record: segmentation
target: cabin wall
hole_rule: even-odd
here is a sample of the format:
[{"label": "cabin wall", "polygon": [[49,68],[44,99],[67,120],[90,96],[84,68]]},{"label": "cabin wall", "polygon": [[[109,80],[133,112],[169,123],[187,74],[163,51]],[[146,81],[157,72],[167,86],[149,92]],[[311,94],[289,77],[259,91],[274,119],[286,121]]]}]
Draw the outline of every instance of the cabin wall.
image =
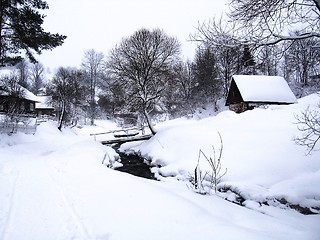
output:
[{"label": "cabin wall", "polygon": [[229,106],[234,104],[238,104],[243,102],[243,99],[239,90],[234,80],[232,80],[230,86],[227,97],[226,102],[226,106]]},{"label": "cabin wall", "polygon": [[31,114],[35,113],[35,102],[25,99],[15,98],[17,97],[5,96],[0,96],[0,112],[4,113],[8,113],[12,111],[13,109],[18,113],[22,113]]},{"label": "cabin wall", "polygon": [[54,113],[54,109],[52,108],[42,108],[40,109],[36,108],[37,117],[38,116],[42,116],[46,115],[48,116],[52,116],[56,115]]},{"label": "cabin wall", "polygon": [[247,110],[249,110],[249,105],[247,103],[241,102],[240,103],[230,104],[229,106],[229,110],[233,111],[237,113],[241,113]]}]

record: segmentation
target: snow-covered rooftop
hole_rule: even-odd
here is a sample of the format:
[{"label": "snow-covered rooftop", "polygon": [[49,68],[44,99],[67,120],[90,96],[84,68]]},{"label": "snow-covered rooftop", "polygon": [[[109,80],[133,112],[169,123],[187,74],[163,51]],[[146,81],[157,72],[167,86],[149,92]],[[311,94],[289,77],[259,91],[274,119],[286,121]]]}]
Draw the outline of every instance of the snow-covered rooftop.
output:
[{"label": "snow-covered rooftop", "polygon": [[275,76],[253,75],[234,75],[233,78],[241,94],[243,101],[248,102],[271,102],[276,103],[274,102],[281,103],[297,103],[297,100],[284,78],[280,76]]},{"label": "snow-covered rooftop", "polygon": [[54,108],[52,104],[52,97],[50,96],[37,96],[37,99],[40,101],[36,103],[35,108],[38,109],[52,109]]},{"label": "snow-covered rooftop", "polygon": [[26,99],[37,102],[41,101],[38,97],[28,90],[26,88],[22,87],[21,87],[23,90],[23,97]]},{"label": "snow-covered rooftop", "polygon": [[[36,102],[40,102],[41,100],[41,99],[25,88],[21,86],[19,86],[19,92],[21,93],[20,97],[21,97],[28,100]],[[10,91],[3,89],[1,90],[0,91],[0,95],[3,96],[8,96],[10,95]]]},{"label": "snow-covered rooftop", "polygon": [[[31,92],[18,84],[17,85],[19,88],[19,92],[22,92],[22,96],[21,97],[25,98],[25,99],[33,101],[38,102],[40,101],[38,97]],[[8,76],[14,72],[15,68],[13,67],[7,68],[0,68],[0,77]],[[3,96],[7,96],[11,94],[9,92],[5,90],[1,90],[0,93]],[[0,81],[0,85],[1,87],[1,83]]]}]

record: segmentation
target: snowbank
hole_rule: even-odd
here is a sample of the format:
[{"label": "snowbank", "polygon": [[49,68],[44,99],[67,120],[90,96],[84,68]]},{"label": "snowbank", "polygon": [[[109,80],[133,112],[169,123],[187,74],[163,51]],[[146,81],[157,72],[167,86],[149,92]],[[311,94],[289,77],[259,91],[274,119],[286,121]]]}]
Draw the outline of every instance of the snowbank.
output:
[{"label": "snowbank", "polygon": [[[171,127],[166,123],[165,127],[158,126],[159,131],[151,140],[135,146],[130,145],[131,150],[138,152],[144,157],[149,159],[154,171],[161,180],[165,177],[173,177],[180,180],[186,180],[192,175],[197,164],[200,149],[208,156],[214,157],[214,151],[217,156],[222,146],[222,170],[227,169],[227,173],[220,184],[221,189],[227,187],[241,193],[244,198],[261,203],[274,199],[284,199],[292,204],[298,204],[304,207],[317,207],[316,213],[320,208],[320,189],[319,185],[320,173],[320,151],[315,151],[310,155],[306,155],[306,149],[295,144],[292,137],[301,135],[297,128],[295,115],[300,114],[306,107],[313,108],[317,107],[320,99],[318,95],[314,94],[299,100],[299,104],[288,106],[270,106],[265,109],[256,109],[239,114],[229,111],[225,111],[214,117],[196,121],[181,120],[179,124],[176,120]],[[200,168],[204,171],[211,171],[206,159],[200,157]],[[221,134],[223,143],[221,147],[218,133]],[[123,145],[122,149],[130,148]]]},{"label": "snowbank", "polygon": [[[284,204],[271,198],[283,197],[287,201],[296,202],[305,206],[316,206],[319,201],[319,152],[306,156],[304,148],[294,144],[292,136],[299,133],[296,128],[294,114],[302,110],[305,106],[318,100],[313,96],[307,99],[301,99],[297,105],[282,107],[270,107],[266,109],[258,109],[241,114],[226,111],[214,117],[197,121],[179,120],[157,126],[158,132],[150,141],[126,144],[122,148],[138,151],[149,159],[154,166],[154,170],[163,181],[155,181],[139,178],[107,168],[102,162],[109,156],[111,160],[117,156],[113,149],[102,145],[89,134],[115,127],[109,122],[102,126],[58,130],[53,122],[41,123],[35,135],[15,134],[11,136],[0,134],[0,239],[45,239],[49,240],[86,239],[138,240],[189,239],[253,239],[257,240],[276,239],[314,240],[319,239],[320,233],[319,227],[320,215],[303,215],[293,210],[283,208]],[[244,197],[242,204],[247,208],[229,202],[214,194],[202,195],[196,194],[188,189],[185,181],[176,181],[176,179],[186,180],[197,164],[199,149],[210,155],[215,147],[217,152],[221,148],[218,132],[222,135],[223,142],[222,165],[229,170],[220,185],[229,187],[229,192],[219,193],[223,197],[236,201],[240,195]],[[202,158],[199,166],[204,170],[209,169],[207,164]]]}]

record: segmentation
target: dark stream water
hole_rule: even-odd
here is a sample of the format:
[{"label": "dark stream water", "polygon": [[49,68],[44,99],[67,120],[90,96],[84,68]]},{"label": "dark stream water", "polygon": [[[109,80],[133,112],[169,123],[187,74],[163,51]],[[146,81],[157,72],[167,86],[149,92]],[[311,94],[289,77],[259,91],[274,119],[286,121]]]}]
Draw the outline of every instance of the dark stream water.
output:
[{"label": "dark stream water", "polygon": [[133,175],[136,176],[155,180],[154,174],[151,172],[150,167],[149,165],[145,163],[144,158],[138,155],[134,154],[130,154],[128,155],[124,153],[119,151],[120,146],[119,144],[112,146],[119,155],[123,165],[124,166],[114,169],[119,171],[128,173]]}]

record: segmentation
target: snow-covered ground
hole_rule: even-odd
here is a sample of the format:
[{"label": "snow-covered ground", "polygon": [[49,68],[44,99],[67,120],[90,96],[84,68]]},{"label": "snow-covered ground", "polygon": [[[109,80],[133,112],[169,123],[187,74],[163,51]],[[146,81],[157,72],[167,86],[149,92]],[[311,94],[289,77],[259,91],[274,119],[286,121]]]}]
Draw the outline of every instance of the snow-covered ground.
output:
[{"label": "snow-covered ground", "polygon": [[[147,180],[107,168],[106,162],[115,160],[117,154],[110,148],[102,145],[88,134],[111,130],[116,128],[115,124],[108,122],[98,122],[98,127],[86,127],[75,129],[65,129],[60,133],[53,122],[41,123],[35,135],[27,135],[19,133],[9,136],[2,134],[0,141],[0,240],[39,239],[105,239],[119,240],[166,239],[299,239],[320,239],[320,214],[304,215],[280,203],[278,199],[284,199],[289,203],[316,209],[320,206],[320,151],[315,151],[310,155],[306,155],[306,149],[293,143],[293,137],[300,134],[297,129],[295,116],[308,106],[315,109],[320,99],[315,94],[299,100],[298,104],[287,106],[273,106],[266,109],[257,109],[240,114],[224,111],[216,116],[200,120],[179,119],[156,125],[158,132],[150,141],[122,145],[123,150],[138,152],[150,160],[154,171],[161,181]],[[207,155],[213,156],[213,146],[217,154],[221,148],[218,131],[221,135],[223,144],[221,163],[223,169],[227,168],[227,172],[219,186],[230,190],[225,193],[201,195],[189,189],[188,178],[193,172],[197,164],[200,149]],[[223,199],[227,197],[230,201],[235,192],[243,197],[243,207]],[[200,158],[200,167],[203,171],[210,170],[205,160]],[[103,139],[103,135],[98,135],[97,140]]]}]

